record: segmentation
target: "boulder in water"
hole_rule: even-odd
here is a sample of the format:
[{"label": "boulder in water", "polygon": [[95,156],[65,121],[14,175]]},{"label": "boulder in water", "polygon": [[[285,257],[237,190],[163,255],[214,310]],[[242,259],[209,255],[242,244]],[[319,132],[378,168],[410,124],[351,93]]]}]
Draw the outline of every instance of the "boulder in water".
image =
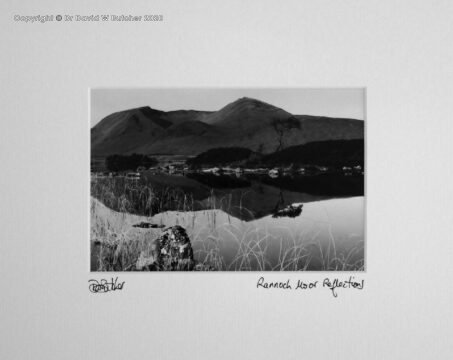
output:
[{"label": "boulder in water", "polygon": [[288,206],[283,209],[276,211],[272,216],[273,218],[284,217],[289,217],[294,218],[300,215],[302,211],[303,204],[293,204]]}]

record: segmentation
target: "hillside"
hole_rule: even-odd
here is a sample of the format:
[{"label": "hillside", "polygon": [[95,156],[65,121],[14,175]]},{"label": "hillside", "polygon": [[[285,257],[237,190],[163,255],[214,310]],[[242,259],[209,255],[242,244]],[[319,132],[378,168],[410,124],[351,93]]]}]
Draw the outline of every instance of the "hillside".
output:
[{"label": "hillside", "polygon": [[187,164],[197,166],[214,165],[212,166],[230,164],[243,161],[249,159],[252,153],[250,149],[245,148],[233,147],[226,148],[214,148],[202,153],[191,159],[187,161]]},{"label": "hillside", "polygon": [[308,164],[324,166],[355,166],[357,165],[364,166],[364,139],[358,139],[356,140],[338,140],[315,142],[290,147],[278,152],[270,154],[264,157],[261,162],[270,166],[291,165],[291,164],[298,165]]},{"label": "hillside", "polygon": [[91,145],[92,155],[125,154],[133,151],[137,144],[146,143],[152,138],[162,136],[166,128],[172,125],[169,121],[165,120],[163,112],[146,107],[132,109],[115,113],[108,116],[91,129]]},{"label": "hillside", "polygon": [[237,127],[243,130],[251,129],[255,130],[270,126],[271,120],[274,119],[285,119],[291,116],[291,114],[279,108],[261,101],[254,99],[243,97],[227,105],[218,111],[206,116],[204,122],[226,128]]},{"label": "hillside", "polygon": [[284,133],[285,147],[316,141],[346,139],[363,139],[364,133],[363,121],[359,120],[301,115],[293,115],[282,109],[255,99],[241,98],[227,105],[218,111],[213,112],[190,110],[182,110],[166,112],[145,107],[117,112],[106,117],[91,129],[91,147],[92,155],[101,157],[113,154],[129,154],[133,153],[197,155],[212,148],[225,147],[243,147],[264,153],[273,153],[278,147],[278,139],[276,131],[272,124],[293,117],[298,123],[298,127]]}]

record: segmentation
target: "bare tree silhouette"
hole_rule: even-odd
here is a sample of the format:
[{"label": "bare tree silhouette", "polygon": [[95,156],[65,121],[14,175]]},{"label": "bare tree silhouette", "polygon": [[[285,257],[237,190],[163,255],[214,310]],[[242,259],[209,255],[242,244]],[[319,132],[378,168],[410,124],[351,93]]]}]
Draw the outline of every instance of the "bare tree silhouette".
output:
[{"label": "bare tree silhouette", "polygon": [[276,132],[278,145],[276,151],[283,150],[284,146],[285,135],[289,133],[294,129],[300,129],[300,122],[293,116],[286,119],[272,119],[271,125]]}]

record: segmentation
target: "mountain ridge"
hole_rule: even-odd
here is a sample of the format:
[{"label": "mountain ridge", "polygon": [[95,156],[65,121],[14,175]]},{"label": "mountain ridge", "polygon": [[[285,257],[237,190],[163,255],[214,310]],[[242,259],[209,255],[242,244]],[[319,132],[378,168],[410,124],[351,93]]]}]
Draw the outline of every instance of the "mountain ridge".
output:
[{"label": "mountain ridge", "polygon": [[228,104],[216,111],[182,110],[164,111],[145,106],[112,113],[104,118],[91,129],[91,156],[105,156],[113,154],[129,154],[134,152],[146,154],[161,153],[189,155],[196,155],[211,148],[234,146],[245,147],[265,153],[273,152],[278,145],[277,134],[274,124],[283,122],[292,117],[297,121],[299,126],[284,133],[285,146],[298,145],[313,141],[351,139],[360,139],[364,137],[364,124],[363,120],[306,115],[294,115],[278,107],[253,98],[243,97]]}]

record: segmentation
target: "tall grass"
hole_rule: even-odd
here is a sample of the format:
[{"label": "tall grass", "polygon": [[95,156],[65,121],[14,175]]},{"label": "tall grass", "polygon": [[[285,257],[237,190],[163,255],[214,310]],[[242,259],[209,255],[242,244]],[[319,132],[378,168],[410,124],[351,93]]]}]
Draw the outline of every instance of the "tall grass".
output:
[{"label": "tall grass", "polygon": [[[204,204],[205,210],[195,211],[196,205],[193,197],[176,188],[154,188],[144,181],[131,182],[120,178],[109,178],[92,181],[90,194],[100,202],[92,200],[91,207],[91,236],[92,270],[103,271],[135,271],[137,260],[153,256],[153,240],[161,234],[159,229],[135,229],[131,225],[147,216],[150,221],[154,215],[167,211],[175,211],[174,223],[165,223],[166,226],[185,224],[193,246],[197,270],[236,271],[302,271],[310,270],[333,271],[364,271],[364,242],[360,242],[347,251],[339,251],[329,223],[323,225],[329,235],[328,241],[322,241],[315,235],[310,237],[307,233],[292,233],[288,231],[284,235],[276,235],[249,222],[246,229],[227,214],[227,221],[219,218],[222,209],[228,214],[235,207],[254,215],[242,206],[241,201],[236,207],[231,200],[231,194],[218,198],[212,193]],[[196,221],[202,216],[204,221],[201,225]],[[229,248],[229,255],[225,256],[225,247]],[[103,204],[111,209],[104,209]]]},{"label": "tall grass", "polygon": [[91,182],[91,195],[100,201],[108,207],[116,211],[147,216],[151,216],[161,212],[170,210],[189,211],[193,209],[194,202],[193,197],[187,194],[180,189],[168,187],[152,187],[145,179],[135,180],[128,180],[121,177],[115,178],[106,178],[96,179]]}]

